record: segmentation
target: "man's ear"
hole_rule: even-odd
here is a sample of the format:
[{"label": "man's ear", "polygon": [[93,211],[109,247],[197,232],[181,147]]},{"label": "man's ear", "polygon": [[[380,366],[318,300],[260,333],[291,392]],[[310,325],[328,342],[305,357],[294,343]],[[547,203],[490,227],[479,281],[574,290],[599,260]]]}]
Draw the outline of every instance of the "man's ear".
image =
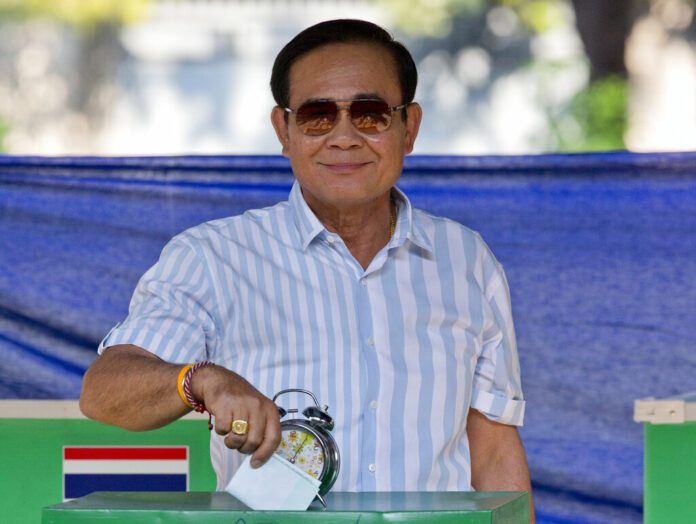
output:
[{"label": "man's ear", "polygon": [[406,155],[412,152],[419,129],[422,118],[422,108],[418,103],[414,102],[407,106],[404,110],[407,111],[407,116],[405,124],[406,130],[404,138],[404,154]]},{"label": "man's ear", "polygon": [[288,130],[288,124],[285,118],[286,112],[278,106],[275,106],[272,111],[271,116],[271,120],[272,124],[282,148],[282,154],[288,158],[289,137]]}]

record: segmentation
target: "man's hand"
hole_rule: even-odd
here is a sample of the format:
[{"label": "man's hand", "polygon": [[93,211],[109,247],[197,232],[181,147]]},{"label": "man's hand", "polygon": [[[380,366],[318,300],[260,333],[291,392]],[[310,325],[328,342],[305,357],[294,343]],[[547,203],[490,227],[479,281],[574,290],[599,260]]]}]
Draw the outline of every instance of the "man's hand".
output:
[{"label": "man's hand", "polygon": [[[281,436],[280,427],[280,418],[277,406],[239,375],[219,366],[206,366],[197,370],[190,381],[194,398],[204,403],[206,407],[215,417],[215,432],[226,436],[224,441],[226,446],[246,454],[253,453],[251,465],[257,467],[264,463],[272,454],[279,445]],[[243,420],[248,422],[247,434],[237,435],[231,431],[233,420]]]},{"label": "man's hand", "polygon": [[467,432],[470,448],[471,463],[472,485],[477,491],[525,491],[529,492],[530,512],[530,523],[535,523],[531,486],[525,453],[516,427],[491,421],[475,409],[470,408],[467,422]]},{"label": "man's hand", "polygon": [[[180,398],[177,386],[178,375],[183,366],[168,363],[138,346],[123,345],[107,348],[85,373],[80,401],[80,409],[89,418],[134,431],[144,431],[158,428],[170,423],[190,411]],[[216,417],[215,432],[226,436],[224,444],[243,453],[254,453],[251,464],[256,467],[265,462],[276,449],[280,441],[280,418],[276,405],[240,376],[220,366],[203,366],[194,373],[191,382],[192,394],[196,400],[205,404],[207,409]],[[247,420],[249,429],[245,435],[236,435],[231,432],[232,420]]]}]

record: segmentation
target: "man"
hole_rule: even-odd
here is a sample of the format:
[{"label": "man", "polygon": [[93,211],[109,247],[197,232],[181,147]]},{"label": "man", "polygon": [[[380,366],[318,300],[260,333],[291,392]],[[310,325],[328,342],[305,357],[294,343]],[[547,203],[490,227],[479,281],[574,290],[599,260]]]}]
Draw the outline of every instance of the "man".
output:
[{"label": "man", "polygon": [[[526,461],[515,425],[521,424],[524,410],[508,290],[503,271],[478,234],[454,222],[413,209],[405,195],[395,188],[405,155],[412,151],[423,112],[413,100],[417,74],[410,53],[381,28],[366,22],[345,20],[320,23],[300,33],[278,54],[270,83],[277,103],[270,118],[296,179],[287,203],[204,224],[178,235],[165,247],[159,262],[143,276],[133,297],[128,318],[103,340],[99,357],[85,375],[80,405],[86,416],[135,431],[164,426],[189,411],[187,404],[205,408],[216,418],[210,453],[222,489],[243,457],[232,449],[252,456],[252,465],[262,465],[279,445],[278,408],[267,398],[283,388],[299,387],[311,390],[331,408],[343,464],[334,489],[343,491],[480,490],[530,490]],[[212,360],[215,364],[191,368],[190,363]]]}]

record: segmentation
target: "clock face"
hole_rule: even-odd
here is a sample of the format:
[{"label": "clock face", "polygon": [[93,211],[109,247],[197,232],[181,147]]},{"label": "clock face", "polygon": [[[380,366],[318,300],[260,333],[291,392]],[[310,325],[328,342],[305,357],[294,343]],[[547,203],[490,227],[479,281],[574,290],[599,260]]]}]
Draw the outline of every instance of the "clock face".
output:
[{"label": "clock face", "polygon": [[283,427],[281,435],[281,441],[279,446],[276,451],[277,454],[314,478],[319,479],[324,470],[325,460],[325,455],[323,447],[315,435],[303,428],[291,427]]}]

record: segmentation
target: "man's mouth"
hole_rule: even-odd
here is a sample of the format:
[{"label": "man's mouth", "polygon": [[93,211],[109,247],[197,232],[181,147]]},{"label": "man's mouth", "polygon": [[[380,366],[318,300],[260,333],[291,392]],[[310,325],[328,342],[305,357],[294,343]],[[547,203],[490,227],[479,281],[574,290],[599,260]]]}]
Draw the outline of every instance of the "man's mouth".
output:
[{"label": "man's mouth", "polygon": [[358,169],[365,166],[369,164],[369,162],[333,162],[329,163],[319,163],[329,169],[335,171],[350,171]]}]

